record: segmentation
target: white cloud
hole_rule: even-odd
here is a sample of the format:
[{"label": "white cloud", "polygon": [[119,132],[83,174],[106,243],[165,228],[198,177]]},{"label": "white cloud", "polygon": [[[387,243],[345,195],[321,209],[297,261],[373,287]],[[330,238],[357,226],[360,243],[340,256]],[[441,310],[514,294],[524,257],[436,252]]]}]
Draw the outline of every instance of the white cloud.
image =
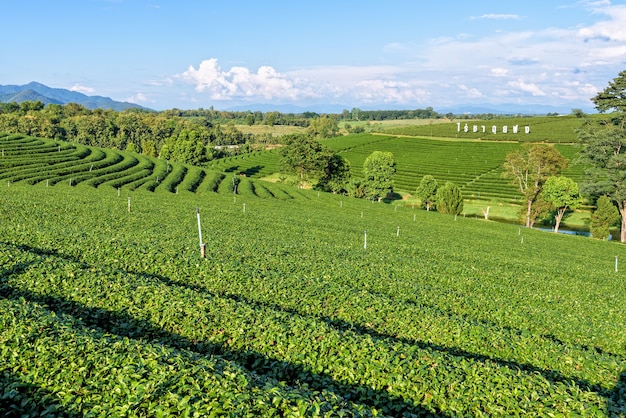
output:
[{"label": "white cloud", "polygon": [[85,94],[93,94],[95,91],[95,89],[90,87],[84,86],[78,83],[75,84],[75,85],[68,89],[71,91],[77,92]]},{"label": "white cloud", "polygon": [[484,97],[484,94],[479,91],[478,89],[474,88],[470,88],[463,84],[457,85],[460,90],[466,93],[466,97],[473,99]]},{"label": "white cloud", "polygon": [[490,69],[490,74],[496,77],[503,77],[509,74],[510,70],[509,70],[505,68],[497,67]]},{"label": "white cloud", "polygon": [[251,98],[262,98],[267,100],[278,99],[288,99],[295,100],[305,98],[316,97],[317,93],[308,84],[306,80],[291,77],[280,73],[270,66],[261,66],[256,73],[244,67],[233,67],[227,71],[222,71],[215,57],[201,62],[197,69],[191,66],[184,72],[175,76],[175,78],[195,85],[195,91],[202,93],[207,93],[210,98],[216,100],[227,100]]},{"label": "white cloud", "polygon": [[143,93],[139,92],[125,99],[126,102],[134,103],[138,104],[139,103],[145,103],[149,102],[149,101],[148,97]]},{"label": "white cloud", "polygon": [[610,42],[626,42],[626,5],[611,5],[610,2],[592,2],[590,5],[594,13],[604,15],[609,19],[600,21],[591,26],[580,28],[577,35],[585,41],[594,40],[598,40]]},{"label": "white cloud", "polygon": [[506,20],[517,20],[521,18],[521,16],[516,14],[496,14],[493,13],[489,14],[484,14],[480,16],[473,16],[469,18],[473,20],[480,19],[485,19]]},{"label": "white cloud", "polygon": [[510,81],[507,85],[512,88],[524,92],[529,93],[533,96],[544,96],[547,94],[539,88],[536,84],[531,83],[527,83],[520,79],[514,81]]}]

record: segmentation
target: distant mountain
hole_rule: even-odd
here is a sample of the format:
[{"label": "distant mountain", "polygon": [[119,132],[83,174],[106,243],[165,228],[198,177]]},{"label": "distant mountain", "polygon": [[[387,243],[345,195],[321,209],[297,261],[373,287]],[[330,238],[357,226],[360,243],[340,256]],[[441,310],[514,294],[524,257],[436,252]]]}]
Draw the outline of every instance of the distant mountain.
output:
[{"label": "distant mountain", "polygon": [[52,88],[36,82],[32,82],[25,85],[0,85],[0,102],[15,102],[20,103],[24,101],[34,101],[38,100],[46,104],[58,104],[77,103],[89,109],[111,109],[116,111],[120,111],[133,108],[150,110],[142,106],[132,103],[115,101],[110,98],[101,96],[88,96],[84,94],[66,89],[56,88]]}]

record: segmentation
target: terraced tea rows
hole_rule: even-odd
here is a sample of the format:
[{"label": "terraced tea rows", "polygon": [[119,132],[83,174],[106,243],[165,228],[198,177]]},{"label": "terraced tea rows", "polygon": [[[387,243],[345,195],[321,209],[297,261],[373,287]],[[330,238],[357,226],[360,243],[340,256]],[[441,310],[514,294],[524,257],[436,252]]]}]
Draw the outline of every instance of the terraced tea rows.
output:
[{"label": "terraced tea rows", "polygon": [[[464,197],[468,199],[495,200],[510,203],[517,203],[521,197],[519,190],[507,179],[502,177],[503,165],[507,154],[519,148],[520,144],[515,143],[480,141],[448,141],[428,139],[366,134],[358,134],[321,141],[349,161],[352,173],[356,177],[362,177],[362,169],[365,159],[374,151],[388,151],[393,153],[397,166],[397,171],[394,177],[395,189],[400,192],[413,193],[424,175],[433,175],[439,182],[452,181],[461,187]],[[213,166],[227,171],[242,172],[254,178],[259,178],[278,171],[279,155],[274,151],[267,151],[248,156],[240,156],[216,161]],[[582,180],[584,167],[576,162],[576,156],[579,150],[577,145],[557,144],[558,150],[571,160],[571,166],[563,173],[577,181]]]},{"label": "terraced tea rows", "polygon": [[[259,199],[250,187],[262,184],[242,179],[240,199],[216,193],[192,194],[133,192],[133,212],[126,210],[126,199],[103,187],[93,188],[16,184],[0,192],[0,409],[13,415],[218,416],[539,416],[624,416],[626,410],[626,288],[623,270],[614,271],[615,257],[626,261],[626,251],[620,244],[520,229],[514,226],[399,207],[303,191],[304,199]],[[195,207],[200,207],[207,259],[199,258]]]},{"label": "terraced tea rows", "polygon": [[[214,192],[235,193],[234,189],[226,184],[221,184],[228,176],[218,172],[147,157],[137,154],[23,136],[1,134],[0,139],[0,179],[8,183],[23,182],[31,185],[42,183],[51,186],[62,182],[73,186],[82,185],[94,187],[105,187],[120,188],[132,190],[141,189],[174,193],[183,192]],[[298,191],[267,183],[246,189],[249,193],[258,197],[270,198],[277,196],[282,199],[302,196]]]}]

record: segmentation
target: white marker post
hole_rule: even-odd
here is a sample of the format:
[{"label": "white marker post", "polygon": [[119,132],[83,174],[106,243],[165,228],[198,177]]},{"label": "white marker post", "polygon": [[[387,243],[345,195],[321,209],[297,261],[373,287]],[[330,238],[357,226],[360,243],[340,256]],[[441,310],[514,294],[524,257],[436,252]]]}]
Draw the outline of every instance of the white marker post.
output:
[{"label": "white marker post", "polygon": [[201,257],[204,258],[206,257],[206,247],[204,243],[203,242],[201,228],[200,212],[198,207],[196,208],[198,227],[199,239],[200,245],[200,249]]},{"label": "white marker post", "polygon": [[130,214],[131,210],[131,199],[129,195],[128,200],[128,211]]},{"label": "white marker post", "polygon": [[617,274],[618,270],[618,256],[615,256],[615,271]]},{"label": "white marker post", "polygon": [[120,195],[120,187],[117,188],[117,194],[119,198]]},{"label": "white marker post", "polygon": [[367,247],[367,232],[365,229],[364,234],[364,249],[368,248]]},{"label": "white marker post", "polygon": [[243,203],[243,213],[247,212],[246,211],[246,205],[247,204]]},{"label": "white marker post", "polygon": [[398,226],[397,229],[397,237],[399,237],[400,231],[400,226]]}]

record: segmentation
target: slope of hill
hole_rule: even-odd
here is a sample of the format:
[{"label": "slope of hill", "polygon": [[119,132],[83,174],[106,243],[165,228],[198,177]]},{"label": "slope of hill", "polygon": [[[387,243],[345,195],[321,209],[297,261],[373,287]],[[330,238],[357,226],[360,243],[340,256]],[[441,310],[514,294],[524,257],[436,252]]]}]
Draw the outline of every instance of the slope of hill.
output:
[{"label": "slope of hill", "polygon": [[56,88],[52,88],[36,82],[32,82],[24,85],[0,85],[0,102],[15,102],[20,103],[24,101],[33,101],[38,100],[46,104],[60,104],[75,103],[80,104],[89,109],[94,109],[99,108],[120,111],[131,108],[147,109],[139,105],[132,103],[115,101],[110,98],[101,96],[88,96],[84,94],[66,89]]},{"label": "slope of hill", "polygon": [[[359,417],[564,416],[623,417],[626,412],[626,272],[614,269],[615,256],[626,260],[626,247],[597,240],[544,233],[512,226],[421,211],[329,195],[308,199],[252,199],[245,210],[229,196],[218,194],[124,192],[122,198],[106,187],[90,188],[0,183],[0,396],[0,410],[7,416],[172,416],[303,417],[342,416]],[[199,257],[196,208],[200,208],[206,258]],[[127,209],[126,196],[132,199],[132,210]]]}]

